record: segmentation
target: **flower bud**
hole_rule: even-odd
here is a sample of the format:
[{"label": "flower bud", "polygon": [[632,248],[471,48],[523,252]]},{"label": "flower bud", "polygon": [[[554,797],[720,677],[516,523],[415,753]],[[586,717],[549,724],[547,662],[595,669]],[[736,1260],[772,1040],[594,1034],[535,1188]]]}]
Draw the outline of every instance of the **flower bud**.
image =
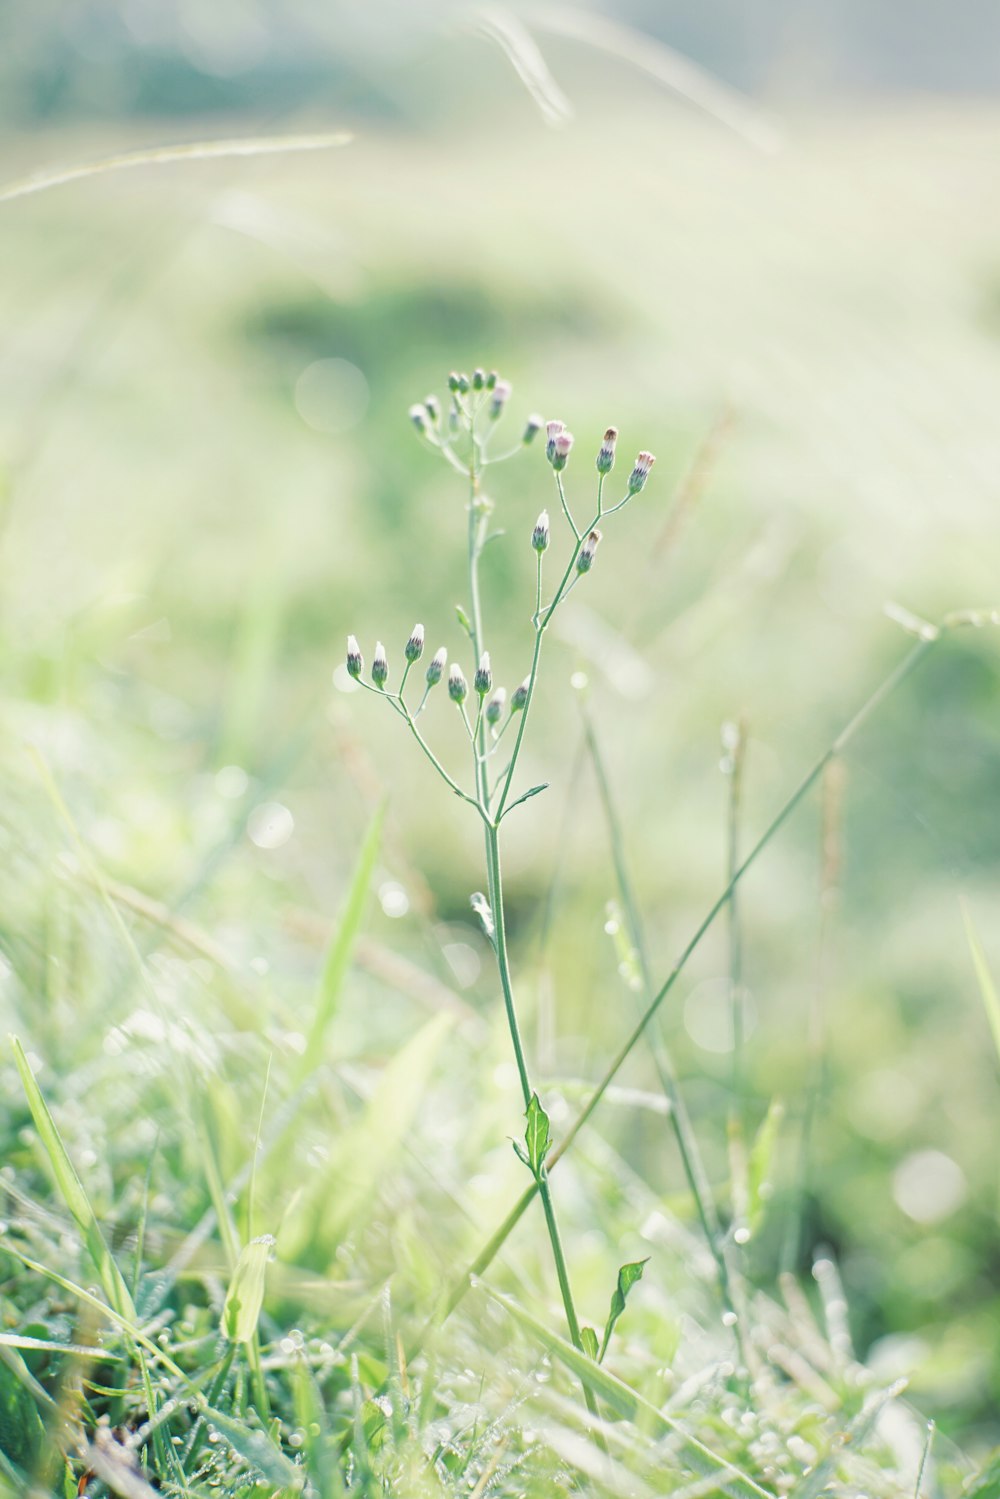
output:
[{"label": "flower bud", "polygon": [[428,665],[426,673],[426,680],[429,686],[437,685],[441,681],[447,662],[447,648],[441,647],[435,654]]},{"label": "flower bud", "polygon": [[491,691],[492,685],[492,676],[489,652],[483,652],[474,677],[474,689],[479,696],[483,697]]},{"label": "flower bud", "polygon": [[363,670],[363,657],[356,637],[349,634],[348,638],[346,663],[348,674],[355,680],[359,679]]},{"label": "flower bud", "polygon": [[431,422],[436,426],[439,424],[441,412],[440,404],[437,397],[432,394],[428,394],[424,399],[423,405]]},{"label": "flower bud", "polygon": [[604,475],[610,472],[613,467],[615,459],[615,448],[618,436],[617,428],[609,427],[606,431],[596,461],[597,470],[599,474]]},{"label": "flower bud", "polygon": [[536,522],[532,533],[531,544],[533,549],[541,555],[548,548],[550,539],[550,523],[547,511],[543,509]]},{"label": "flower bud", "polygon": [[411,664],[417,661],[423,653],[424,645],[424,626],[418,623],[414,626],[404,652],[406,661]]},{"label": "flower bud", "polygon": [[470,383],[468,375],[461,372],[458,376],[458,390],[462,395],[467,394],[470,388]]},{"label": "flower bud", "polygon": [[530,687],[530,677],[527,677],[512,694],[510,705],[512,713],[522,711],[526,706],[528,699]]},{"label": "flower bud", "polygon": [[526,446],[531,444],[544,423],[541,417],[536,414],[532,414],[528,419],[522,437],[522,444]]},{"label": "flower bud", "polygon": [[487,374],[486,381],[486,388],[491,391],[495,389],[500,377],[496,370],[492,370]]},{"label": "flower bud", "polygon": [[628,491],[631,496],[637,493],[644,487],[652,467],[655,462],[655,456],[648,452],[642,451],[638,455],[628,481]]},{"label": "flower bud", "polygon": [[552,445],[554,452],[551,461],[553,469],[558,472],[565,468],[568,460],[569,453],[573,445],[574,439],[572,434],[566,430],[562,430],[554,437]]},{"label": "flower bud", "polygon": [[475,391],[481,391],[484,387],[486,378],[485,373],[482,369],[477,367],[473,372],[472,381],[472,386]]},{"label": "flower bud", "polygon": [[547,436],[546,455],[547,460],[552,463],[555,457],[555,440],[556,436],[565,430],[563,422],[556,420],[551,420],[545,423]]},{"label": "flower bud", "polygon": [[428,430],[428,415],[425,406],[417,402],[409,408],[409,416],[417,431],[422,435],[426,435]]},{"label": "flower bud", "polygon": [[489,407],[489,414],[492,420],[497,420],[501,415],[505,405],[512,392],[511,382],[502,379],[495,382]]},{"label": "flower bud", "polygon": [[448,688],[450,698],[458,704],[462,704],[468,693],[468,685],[459,663],[453,663],[450,669]]},{"label": "flower bud", "polygon": [[581,547],[576,560],[576,571],[581,574],[588,572],[591,569],[596,551],[601,539],[601,532],[593,529],[589,534]]},{"label": "flower bud", "polygon": [[493,693],[485,707],[485,717],[488,724],[495,725],[501,719],[506,702],[506,690],[502,687],[498,687]]},{"label": "flower bud", "polygon": [[372,680],[379,689],[383,689],[388,676],[388,663],[384,645],[379,641],[376,645],[375,655],[372,664]]},{"label": "flower bud", "polygon": [[460,377],[456,371],[451,371],[448,377],[448,388],[451,393],[456,393],[460,388]]}]

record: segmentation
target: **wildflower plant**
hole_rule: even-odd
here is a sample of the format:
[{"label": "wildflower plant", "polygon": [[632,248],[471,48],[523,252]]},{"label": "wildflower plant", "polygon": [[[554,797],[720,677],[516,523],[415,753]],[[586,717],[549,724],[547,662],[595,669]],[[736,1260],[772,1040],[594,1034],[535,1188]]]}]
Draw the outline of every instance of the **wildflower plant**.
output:
[{"label": "wildflower plant", "polygon": [[[443,679],[448,659],[446,647],[437,648],[424,675],[422,692],[413,694],[412,671],[424,651],[424,626],[416,623],[405,646],[398,685],[391,687],[388,658],[381,641],[376,645],[369,681],[365,681],[363,658],[355,636],[348,638],[347,670],[359,685],[383,698],[401,720],[445,785],[475,812],[483,826],[487,891],[473,894],[470,902],[493,948],[527,1121],[524,1139],[514,1147],[533,1178],[542,1206],[570,1336],[577,1349],[596,1353],[596,1335],[579,1325],[547,1170],[551,1142],[549,1121],[531,1082],[515,998],[506,927],[501,854],[501,828],[508,814],[546,788],[545,783],[517,792],[517,773],[540,673],[545,636],[558,611],[593,568],[602,534],[598,528],[643,490],[655,460],[651,452],[639,452],[621,495],[606,503],[605,488],[615,464],[617,428],[607,428],[595,457],[596,493],[587,523],[579,524],[567,494],[566,475],[576,440],[562,421],[529,416],[518,442],[497,454],[492,447],[512,392],[511,382],[477,368],[472,375],[451,373],[446,406],[433,394],[410,408],[410,418],[418,433],[467,484],[467,555],[469,607],[455,611],[467,639],[472,687],[460,661],[451,661],[446,694],[457,710],[457,731],[468,741],[469,767],[464,783],[450,775],[426,736],[421,721],[433,690]],[[535,558],[534,607],[529,617],[534,641],[526,676],[512,693],[494,682],[480,582],[480,565],[484,549],[497,533],[489,531],[493,506],[482,489],[486,468],[531,450],[544,424],[546,436],[544,455],[552,471],[557,503],[567,530],[564,556],[553,568],[548,556],[553,540],[549,513],[543,509],[526,539]],[[633,1273],[629,1283],[641,1274],[641,1267],[624,1267]]]}]

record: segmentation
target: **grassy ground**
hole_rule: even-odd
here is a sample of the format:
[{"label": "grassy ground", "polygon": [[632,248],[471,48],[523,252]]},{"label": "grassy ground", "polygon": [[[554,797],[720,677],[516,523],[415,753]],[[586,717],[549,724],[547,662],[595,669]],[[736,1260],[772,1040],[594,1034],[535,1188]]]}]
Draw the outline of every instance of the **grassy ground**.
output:
[{"label": "grassy ground", "polygon": [[[507,913],[533,1071],[559,1138],[639,1013],[605,910],[621,893],[572,673],[583,674],[657,985],[725,883],[728,780],[719,773],[721,724],[747,724],[739,841],[748,849],[811,763],[914,642],[880,611],[888,598],[929,619],[996,600],[997,497],[995,113],[937,106],[793,120],[783,152],[766,157],[611,74],[604,101],[562,133],[545,133],[525,105],[502,114],[488,89],[474,126],[378,134],[323,156],[109,177],[3,207],[1,421],[6,481],[0,603],[3,662],[3,1015],[28,1054],[23,1076],[5,1047],[0,1449],[10,1492],[70,1493],[88,1464],[115,1493],[146,1493],[99,1415],[173,1492],[278,1492],[307,1476],[318,1493],[674,1492],[914,1493],[928,1417],[940,1426],[924,1478],[953,1493],[997,1440],[995,1059],[961,921],[963,892],[996,968],[996,642],[987,630],[950,633],[886,702],[757,863],[741,889],[742,973],[753,1011],[738,1089],[749,1137],[784,1104],[749,1244],[733,1247],[743,1316],[734,1333],[678,1158],[650,1053],[639,1046],[553,1178],[578,1303],[601,1323],[620,1264],[649,1256],[595,1388],[608,1452],[592,1441],[536,1204],[447,1321],[440,1298],[516,1201],[526,1175],[510,1148],[522,1111],[491,955],[467,904],[484,882],[481,839],[389,717],[335,673],[348,630],[399,655],[414,618],[456,653],[455,601],[466,601],[463,485],[417,443],[405,410],[453,366],[497,365],[515,381],[514,409],[562,416],[577,432],[573,484],[609,421],[659,456],[654,476],[555,625],[522,780],[553,785],[508,825]],[[733,1057],[727,1034],[731,946],[722,920],[699,947],[660,1016],[724,1224],[733,1214]],[[553,480],[534,449],[489,480],[504,538],[483,560],[496,677],[512,689],[528,669],[533,580],[527,535]],[[241,1247],[262,1233],[276,1237],[258,1329],[250,1342],[219,1334]],[[50,138],[14,145],[5,172],[108,145]],[[463,751],[438,704],[427,729],[451,769]],[[68,1174],[27,1075],[33,1070],[83,1189]],[[744,1475],[721,1478],[692,1435]],[[69,1357],[25,1339],[103,1348]],[[380,841],[364,841],[387,791]]]}]

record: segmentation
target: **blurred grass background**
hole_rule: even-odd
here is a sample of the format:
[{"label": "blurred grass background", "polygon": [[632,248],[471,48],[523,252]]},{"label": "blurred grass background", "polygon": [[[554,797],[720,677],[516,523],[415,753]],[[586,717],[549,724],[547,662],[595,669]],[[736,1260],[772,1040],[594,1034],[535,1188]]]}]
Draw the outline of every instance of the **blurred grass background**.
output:
[{"label": "blurred grass background", "polygon": [[[511,437],[530,410],[563,418],[577,434],[569,492],[589,491],[590,450],[609,421],[659,463],[559,622],[524,774],[554,787],[509,825],[507,882],[533,1052],[544,1081],[574,1099],[633,1021],[604,921],[614,882],[592,780],[570,775],[580,731],[570,674],[585,674],[661,976],[724,880],[726,783],[719,771],[721,723],[747,722],[746,841],[908,644],[881,610],[890,599],[933,621],[955,607],[998,604],[1000,202],[994,189],[1000,118],[984,45],[954,56],[970,17],[925,26],[905,77],[891,42],[919,25],[901,6],[882,6],[885,44],[848,30],[837,47],[805,24],[789,53],[775,11],[760,59],[723,44],[726,8],[702,34],[674,35],[672,14],[632,16],[756,93],[780,140],[766,151],[597,48],[538,27],[537,39],[573,114],[553,129],[469,9],[371,7],[366,19],[282,9],[97,6],[7,9],[5,179],[154,142],[318,128],[352,129],[349,147],[292,158],[197,163],[109,175],[0,205],[3,753],[3,1025],[21,1033],[107,1201],[138,1192],[154,1137],[171,1142],[170,1047],[211,1076],[226,1174],[237,1173],[252,1141],[267,1049],[295,1060],[323,945],[374,806],[391,792],[366,942],[335,1021],[335,1055],[368,1076],[415,1034],[428,1010],[401,958],[443,985],[466,1040],[435,1087],[431,1133],[465,1125],[472,1249],[518,1178],[503,1150],[519,1108],[493,974],[466,900],[482,882],[478,834],[437,791],[391,720],[334,675],[348,630],[396,657],[415,618],[454,653],[465,563],[462,484],[416,442],[405,408],[457,368],[495,367],[514,381]],[[754,1273],[769,1286],[786,1253],[808,1061],[808,1013],[819,989],[827,1023],[826,1072],[795,1269],[829,1245],[842,1265],[856,1342],[883,1372],[912,1374],[914,1399],[964,1440],[998,1438],[997,1070],[961,927],[963,894],[998,965],[998,641],[972,632],[944,643],[850,747],[836,832],[838,881],[821,956],[821,827],[816,801],[799,813],[744,887],[745,969],[756,1019],[747,1058],[758,1113],[777,1095],[788,1107],[775,1213],[751,1248]],[[222,982],[203,958],[155,956],[157,981],[183,1018],[172,1036],[143,1025],[127,954],[26,744],[38,747],[99,869],[211,935],[240,979]],[[724,1185],[728,1072],[722,930],[701,949],[663,1018],[715,1181]],[[495,677],[512,689],[527,671],[534,515],[553,499],[541,452],[533,450],[489,484],[507,539],[484,562]],[[682,1178],[659,1116],[611,1100],[598,1128],[652,1192],[686,1216]],[[594,1250],[639,1234],[594,1141],[568,1216]],[[314,1121],[285,1161],[304,1184],[329,1158],[325,1131]],[[292,1247],[296,1263],[325,1273],[338,1226]],[[462,749],[440,704],[428,730],[452,764]],[[159,1204],[179,1232],[205,1204],[192,1178],[190,1200]],[[541,960],[537,931],[558,863],[553,925]],[[11,1102],[5,1129],[16,1153],[25,1110]],[[626,1082],[651,1090],[646,1059],[635,1058]],[[137,921],[142,950],[161,948],[162,931]],[[432,1262],[455,1264],[443,1227]]]}]

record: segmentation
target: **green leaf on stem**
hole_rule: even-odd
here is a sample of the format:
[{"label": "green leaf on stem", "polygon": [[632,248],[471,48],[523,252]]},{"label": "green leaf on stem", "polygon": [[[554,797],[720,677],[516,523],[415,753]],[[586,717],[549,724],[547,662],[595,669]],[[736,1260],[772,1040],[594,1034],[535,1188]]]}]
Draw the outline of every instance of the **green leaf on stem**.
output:
[{"label": "green leaf on stem", "polygon": [[473,635],[472,625],[468,615],[465,610],[460,604],[456,604],[455,609],[456,617],[459,624],[463,629],[469,638],[472,639]]},{"label": "green leaf on stem", "polygon": [[508,815],[515,807],[547,789],[550,783],[542,783],[533,787],[519,797],[508,805],[504,812],[504,816]]},{"label": "green leaf on stem", "polygon": [[611,1299],[609,1315],[605,1327],[598,1360],[603,1361],[614,1328],[625,1309],[627,1298],[632,1286],[642,1278],[645,1265],[648,1261],[648,1257],[642,1261],[627,1263],[619,1269],[616,1287]]},{"label": "green leaf on stem", "polygon": [[275,1241],[271,1235],[263,1235],[249,1242],[241,1252],[233,1274],[225,1301],[221,1322],[222,1332],[230,1342],[244,1344],[251,1341],[256,1330],[264,1295],[266,1269]]},{"label": "green leaf on stem", "polygon": [[540,1176],[545,1158],[550,1146],[550,1125],[548,1117],[541,1105],[537,1095],[533,1093],[525,1114],[527,1124],[525,1134],[525,1142],[527,1150],[527,1163],[537,1180]]},{"label": "green leaf on stem", "polygon": [[748,1166],[748,1227],[753,1230],[758,1227],[763,1216],[769,1195],[772,1170],[781,1125],[785,1112],[782,1100],[774,1099],[770,1104],[766,1115],[757,1132],[750,1154]]}]

